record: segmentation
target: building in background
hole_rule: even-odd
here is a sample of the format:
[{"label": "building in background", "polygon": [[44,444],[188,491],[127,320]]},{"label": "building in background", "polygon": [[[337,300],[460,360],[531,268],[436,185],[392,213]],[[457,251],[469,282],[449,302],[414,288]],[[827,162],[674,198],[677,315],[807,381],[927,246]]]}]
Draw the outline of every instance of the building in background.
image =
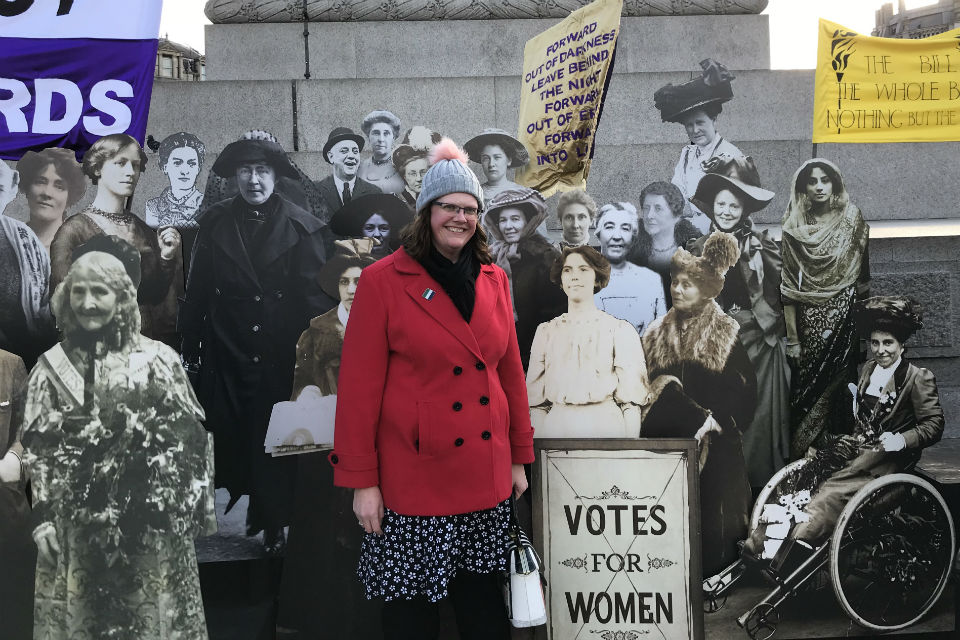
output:
[{"label": "building in background", "polygon": [[187,80],[192,81],[205,80],[206,76],[205,69],[205,56],[191,47],[174,42],[165,37],[159,39],[156,63],[155,78],[169,80]]},{"label": "building in background", "polygon": [[872,36],[916,39],[936,35],[960,27],[960,0],[940,0],[921,7],[906,10],[904,0],[898,0],[897,13],[893,12],[893,3],[889,2],[884,4],[875,12],[876,26],[872,32]]}]

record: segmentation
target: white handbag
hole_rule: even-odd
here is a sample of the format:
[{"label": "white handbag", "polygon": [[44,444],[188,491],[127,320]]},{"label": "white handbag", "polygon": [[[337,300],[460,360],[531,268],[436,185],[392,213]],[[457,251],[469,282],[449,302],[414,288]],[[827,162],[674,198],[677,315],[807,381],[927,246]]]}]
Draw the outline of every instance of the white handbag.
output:
[{"label": "white handbag", "polygon": [[533,546],[521,528],[517,515],[515,502],[511,499],[512,514],[508,532],[511,541],[508,547],[507,568],[504,585],[505,599],[511,626],[518,628],[532,627],[545,624],[547,619],[545,607],[544,595],[540,572],[541,562]]}]

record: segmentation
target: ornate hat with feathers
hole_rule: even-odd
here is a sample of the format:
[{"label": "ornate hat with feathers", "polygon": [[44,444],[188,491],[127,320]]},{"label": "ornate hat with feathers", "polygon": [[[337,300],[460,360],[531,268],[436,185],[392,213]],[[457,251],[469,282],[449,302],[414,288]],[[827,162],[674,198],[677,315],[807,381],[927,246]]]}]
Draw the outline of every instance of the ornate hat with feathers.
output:
[{"label": "ornate hat with feathers", "polygon": [[715,298],[722,290],[726,272],[737,262],[740,252],[736,238],[731,234],[715,231],[706,239],[701,257],[697,257],[681,247],[674,254],[671,261],[671,274],[678,275],[682,273],[687,275],[695,282],[703,294],[710,298]]},{"label": "ornate hat with feathers", "polygon": [[857,313],[858,326],[862,335],[868,338],[873,331],[882,331],[890,333],[902,343],[911,337],[917,331],[923,328],[922,309],[919,303],[912,299],[892,296],[874,296],[863,301],[859,304]]}]

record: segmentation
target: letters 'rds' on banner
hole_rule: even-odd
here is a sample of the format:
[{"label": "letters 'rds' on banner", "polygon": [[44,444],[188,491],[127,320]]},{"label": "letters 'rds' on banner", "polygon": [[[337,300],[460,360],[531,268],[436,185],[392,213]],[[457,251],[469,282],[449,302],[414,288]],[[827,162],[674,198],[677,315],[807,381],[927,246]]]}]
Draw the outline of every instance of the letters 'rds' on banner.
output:
[{"label": "letters 'rds' on banner", "polygon": [[0,1],[0,158],[19,159],[25,151],[55,146],[84,151],[99,137],[113,133],[128,133],[142,143],[146,127],[154,74],[162,0],[15,0]]},{"label": "letters 'rds' on banner", "polygon": [[960,29],[921,39],[880,38],[860,35],[837,24],[820,19],[812,142],[838,142],[869,143],[960,141]]},{"label": "letters 'rds' on banner", "polygon": [[623,0],[597,0],[573,12],[563,21],[528,41],[525,46],[518,137],[530,151],[530,164],[514,178],[518,183],[537,189],[546,197],[559,190],[584,188],[594,150],[595,135],[599,122],[608,79],[612,70]]}]

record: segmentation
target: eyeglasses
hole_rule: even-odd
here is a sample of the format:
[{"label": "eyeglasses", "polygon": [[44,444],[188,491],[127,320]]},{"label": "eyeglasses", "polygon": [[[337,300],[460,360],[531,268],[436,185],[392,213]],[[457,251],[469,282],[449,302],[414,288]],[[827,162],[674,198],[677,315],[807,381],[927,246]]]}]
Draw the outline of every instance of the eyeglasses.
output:
[{"label": "eyeglasses", "polygon": [[463,207],[450,203],[435,201],[434,204],[440,207],[445,212],[451,215],[457,215],[461,210],[466,218],[476,218],[479,213],[479,209],[475,207]]}]

